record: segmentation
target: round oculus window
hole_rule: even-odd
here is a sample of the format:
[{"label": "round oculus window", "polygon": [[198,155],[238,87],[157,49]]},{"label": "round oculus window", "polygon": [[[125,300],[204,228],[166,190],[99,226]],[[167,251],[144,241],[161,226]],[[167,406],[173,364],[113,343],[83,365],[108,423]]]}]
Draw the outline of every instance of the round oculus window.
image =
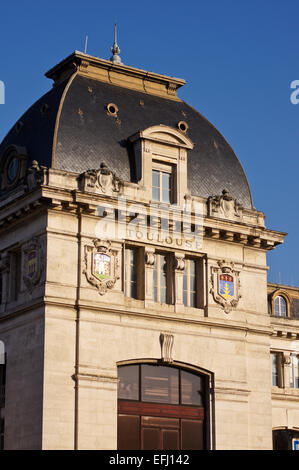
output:
[{"label": "round oculus window", "polygon": [[19,160],[17,157],[13,157],[10,161],[7,168],[7,175],[9,183],[12,183],[17,178],[19,171]]}]

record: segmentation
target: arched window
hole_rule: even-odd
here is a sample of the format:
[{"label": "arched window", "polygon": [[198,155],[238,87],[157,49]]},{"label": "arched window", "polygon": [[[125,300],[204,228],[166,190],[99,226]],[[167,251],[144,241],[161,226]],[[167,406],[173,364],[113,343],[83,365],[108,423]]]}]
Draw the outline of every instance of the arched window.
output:
[{"label": "arched window", "polygon": [[275,316],[282,317],[287,317],[287,303],[284,297],[283,297],[279,295],[275,299],[274,308],[275,306]]},{"label": "arched window", "polygon": [[144,364],[123,365],[118,368],[119,383],[118,388],[118,450],[185,450],[199,450],[209,448],[208,428],[209,416],[209,385],[208,376],[191,372],[178,367],[144,363]]}]

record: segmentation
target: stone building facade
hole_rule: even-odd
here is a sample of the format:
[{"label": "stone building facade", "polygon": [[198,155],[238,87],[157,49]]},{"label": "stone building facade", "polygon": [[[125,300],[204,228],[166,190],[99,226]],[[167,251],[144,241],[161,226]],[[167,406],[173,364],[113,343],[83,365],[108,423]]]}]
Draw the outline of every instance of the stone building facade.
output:
[{"label": "stone building facade", "polygon": [[286,234],[265,227],[264,214],[253,207],[250,189],[240,162],[221,134],[199,113],[180,99],[176,93],[185,81],[75,52],[45,74],[54,81],[53,88],[23,115],[1,143],[0,254],[1,291],[0,314],[0,381],[1,447],[12,449],[268,449],[291,446],[299,431],[298,343],[299,327],[298,289],[267,284],[267,252],[282,243]]}]

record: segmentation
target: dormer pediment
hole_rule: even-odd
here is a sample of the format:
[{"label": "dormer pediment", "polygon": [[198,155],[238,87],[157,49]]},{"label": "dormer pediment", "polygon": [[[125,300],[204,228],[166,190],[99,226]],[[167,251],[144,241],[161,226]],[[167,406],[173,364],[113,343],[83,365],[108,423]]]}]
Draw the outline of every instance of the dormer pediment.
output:
[{"label": "dormer pediment", "polygon": [[135,134],[128,139],[132,142],[135,142],[139,140],[147,140],[178,147],[182,147],[188,149],[193,149],[194,145],[190,138],[189,138],[180,131],[172,127],[163,125],[156,125],[148,128]]}]

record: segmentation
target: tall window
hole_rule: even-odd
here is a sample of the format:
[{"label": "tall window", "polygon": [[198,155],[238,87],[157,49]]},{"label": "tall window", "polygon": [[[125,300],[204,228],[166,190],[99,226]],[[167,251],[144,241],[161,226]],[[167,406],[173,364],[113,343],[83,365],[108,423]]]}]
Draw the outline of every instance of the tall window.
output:
[{"label": "tall window", "polygon": [[173,202],[173,176],[172,167],[169,165],[159,164],[161,163],[156,163],[152,172],[152,197],[153,201],[168,203],[169,204]]},{"label": "tall window", "polygon": [[139,298],[138,293],[139,289],[138,288],[138,269],[139,249],[134,247],[125,248],[125,261],[124,266],[125,264],[124,274],[125,294],[127,297],[131,297],[137,299]]},{"label": "tall window", "polygon": [[292,354],[291,356],[290,369],[290,387],[293,388],[299,388],[299,356],[295,354]]},{"label": "tall window", "polygon": [[198,306],[197,297],[197,274],[198,270],[196,261],[191,259],[185,259],[185,265],[183,281],[183,302],[185,306],[190,307],[196,308]]},{"label": "tall window", "polygon": [[172,264],[170,255],[166,254],[155,254],[155,262],[153,276],[153,297],[155,302],[163,303],[168,304],[172,304],[172,283],[171,268]]},{"label": "tall window", "polygon": [[272,352],[271,354],[272,370],[272,386],[283,387],[284,380],[283,379],[283,365],[282,361],[283,355],[281,352]]},{"label": "tall window", "polygon": [[282,317],[287,317],[287,304],[285,298],[281,296],[277,296],[275,299],[275,316]]},{"label": "tall window", "polygon": [[272,363],[272,386],[278,386],[278,357],[277,353],[271,353]]}]

